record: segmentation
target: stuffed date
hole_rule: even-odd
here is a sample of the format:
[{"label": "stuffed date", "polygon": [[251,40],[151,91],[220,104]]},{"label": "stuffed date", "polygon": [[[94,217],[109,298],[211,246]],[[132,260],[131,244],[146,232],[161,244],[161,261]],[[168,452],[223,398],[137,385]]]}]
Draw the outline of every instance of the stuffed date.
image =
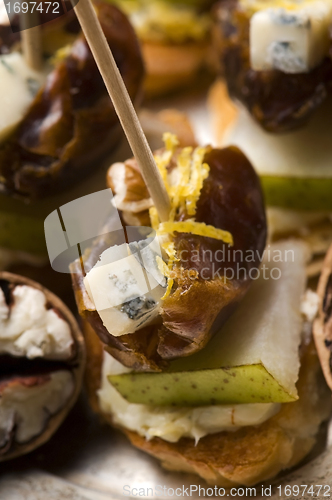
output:
[{"label": "stuffed date", "polygon": [[[73,262],[71,269],[78,307],[81,314],[92,326],[106,345],[109,352],[123,364],[136,370],[161,370],[172,359],[190,355],[202,349],[217,330],[226,320],[247,291],[253,276],[250,271],[258,268],[265,247],[266,231],[265,212],[259,180],[250,163],[238,149],[187,148],[179,149],[169,136],[165,150],[156,153],[157,163],[161,169],[171,200],[172,209],[169,222],[160,223],[135,160],[114,164],[109,170],[108,183],[115,195],[114,203],[121,212],[125,224],[145,225],[152,224],[164,251],[164,262],[159,262],[159,268],[167,281],[159,296],[148,304],[153,319],[148,323],[141,321],[138,327],[117,330],[116,317],[109,323],[94,306],[91,293],[92,273],[99,258],[103,259],[111,240],[110,236],[100,237],[84,256],[86,274],[84,278],[80,261]],[[133,315],[143,304],[142,297],[130,300],[130,295],[121,309],[122,314]],[[120,280],[120,270],[115,268],[114,275],[110,273],[110,278]]]},{"label": "stuffed date", "polygon": [[[58,191],[66,189],[94,171],[98,161],[115,148],[120,138],[120,126],[114,109],[84,36],[79,33],[77,22],[71,15],[67,25],[58,22],[58,40],[69,41],[75,36],[75,42],[58,50],[53,55],[56,62],[54,67],[21,120],[0,144],[0,190],[4,193],[30,199],[45,197]],[[132,100],[137,98],[143,76],[143,64],[136,36],[128,20],[115,6],[96,0],[95,7],[104,33],[111,48]],[[47,29],[44,34],[46,47],[54,46],[57,24]],[[11,43],[4,29],[0,40],[7,50]]]},{"label": "stuffed date", "polygon": [[[273,57],[274,65],[266,62],[258,70],[253,67],[253,60],[259,51],[253,48],[254,38],[252,23],[255,2],[251,3],[244,0],[227,0],[218,3],[214,8],[214,41],[221,73],[227,83],[230,95],[244,105],[252,115],[268,132],[285,132],[300,127],[306,123],[315,111],[326,99],[330,91],[332,76],[332,64],[329,51],[331,45],[328,29],[325,25],[326,39],[324,43],[325,53],[313,64],[307,66],[303,63],[302,67],[295,67],[295,55],[290,53],[291,43],[275,41],[268,46],[267,51],[275,50]],[[284,10],[272,1],[265,4],[257,2],[260,6],[266,5],[266,12],[272,15],[274,11],[284,19],[284,23],[288,22],[288,27],[297,20],[291,11]],[[269,27],[261,27],[261,31],[269,32]],[[281,31],[281,21],[278,17],[278,27]],[[286,6],[292,2],[285,2]],[[304,41],[300,45],[304,46]]]}]

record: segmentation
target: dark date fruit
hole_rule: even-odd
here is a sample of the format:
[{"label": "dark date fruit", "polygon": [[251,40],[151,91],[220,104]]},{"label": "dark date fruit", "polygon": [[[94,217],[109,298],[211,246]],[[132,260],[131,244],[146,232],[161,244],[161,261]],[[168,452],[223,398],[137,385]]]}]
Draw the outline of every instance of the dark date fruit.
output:
[{"label": "dark date fruit", "polygon": [[329,93],[332,80],[332,62],[328,54],[321,64],[310,72],[301,74],[287,74],[277,70],[265,71],[254,71],[250,65],[249,29],[250,25],[250,13],[242,7],[240,0],[223,0],[214,7],[214,20],[213,37],[221,74],[225,78],[231,97],[241,102],[258,122],[269,132],[286,132],[300,127],[307,123],[316,109],[324,102]]},{"label": "dark date fruit", "polygon": [[[28,199],[42,198],[68,188],[75,183],[94,171],[97,163],[117,146],[120,135],[120,125],[115,111],[88,45],[83,35],[78,35],[67,56],[59,62],[49,75],[44,86],[39,92],[18,128],[0,147],[0,191]],[[116,7],[98,0],[95,5],[102,28],[113,53],[131,98],[135,100],[140,90],[144,71],[140,50],[135,33],[126,17]]]}]

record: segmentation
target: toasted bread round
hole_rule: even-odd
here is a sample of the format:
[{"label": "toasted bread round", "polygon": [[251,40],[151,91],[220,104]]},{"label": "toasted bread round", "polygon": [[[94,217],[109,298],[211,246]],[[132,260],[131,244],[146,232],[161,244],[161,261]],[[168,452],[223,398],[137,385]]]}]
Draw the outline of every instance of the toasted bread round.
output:
[{"label": "toasted bread round", "polygon": [[[315,349],[311,344],[303,348],[301,373],[298,388],[300,398],[297,402],[284,404],[278,414],[261,425],[244,427],[234,432],[222,432],[205,436],[196,445],[193,439],[183,438],[176,443],[167,442],[159,438],[154,438],[149,441],[135,432],[120,427],[130,440],[133,445],[160,460],[163,467],[170,470],[194,473],[212,484],[227,487],[241,484],[250,486],[258,482],[272,478],[281,471],[297,464],[310,452],[316,442],[316,437],[321,423],[328,418],[331,406],[329,391],[323,379]],[[102,413],[99,405],[97,392],[100,386],[103,357],[103,348],[97,336],[89,325],[85,324],[88,359],[86,382],[90,401],[93,409],[113,426],[112,415]]]},{"label": "toasted bread round", "polygon": [[208,42],[204,41],[202,42],[189,42],[182,44],[166,44],[147,42],[142,42],[142,52],[147,74],[144,87],[147,97],[153,97],[168,93],[185,87],[191,83],[205,64],[209,46]]}]

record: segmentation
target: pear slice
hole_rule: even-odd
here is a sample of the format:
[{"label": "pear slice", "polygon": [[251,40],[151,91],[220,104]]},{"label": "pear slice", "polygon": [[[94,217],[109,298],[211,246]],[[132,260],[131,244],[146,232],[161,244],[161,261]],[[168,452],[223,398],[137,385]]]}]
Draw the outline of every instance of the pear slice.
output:
[{"label": "pear slice", "polygon": [[272,134],[265,131],[257,124],[245,109],[241,108],[236,121],[227,131],[223,140],[223,146],[230,145],[236,145],[248,156],[259,175],[261,179],[267,205],[303,210],[332,210],[332,143],[331,139],[332,119],[332,102],[328,102],[313,118],[304,128],[285,134]]},{"label": "pear slice", "polygon": [[260,175],[261,182],[265,198],[266,204],[273,207],[280,207],[299,210],[312,210],[316,211],[325,210],[332,210],[332,178],[306,178],[288,177],[264,175]]},{"label": "pear slice", "polygon": [[248,365],[231,368],[221,368],[213,370],[204,370],[173,373],[152,374],[148,373],[115,375],[108,378],[111,383],[130,403],[144,404],[158,406],[203,406],[223,404],[256,403],[281,403],[294,401],[298,398],[286,392],[262,365]]},{"label": "pear slice", "polygon": [[216,404],[279,402],[293,401],[297,399],[296,383],[300,364],[298,351],[301,339],[302,321],[300,310],[301,300],[306,284],[306,274],[305,267],[309,249],[303,242],[288,240],[271,246],[266,252],[259,276],[239,308],[203,350],[192,356],[174,361],[167,372],[159,373],[144,373],[109,375],[109,381],[125,399],[132,403],[178,406],[196,406]]}]

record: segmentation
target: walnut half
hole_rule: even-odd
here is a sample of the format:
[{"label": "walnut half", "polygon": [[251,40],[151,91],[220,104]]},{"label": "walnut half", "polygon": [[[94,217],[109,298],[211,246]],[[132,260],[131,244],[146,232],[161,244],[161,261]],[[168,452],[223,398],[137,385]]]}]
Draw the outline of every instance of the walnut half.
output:
[{"label": "walnut half", "polygon": [[5,272],[0,272],[0,461],[8,460],[29,452],[46,442],[58,428],[77,399],[81,386],[85,360],[85,348],[82,334],[75,319],[59,298],[37,283],[24,277]]}]

